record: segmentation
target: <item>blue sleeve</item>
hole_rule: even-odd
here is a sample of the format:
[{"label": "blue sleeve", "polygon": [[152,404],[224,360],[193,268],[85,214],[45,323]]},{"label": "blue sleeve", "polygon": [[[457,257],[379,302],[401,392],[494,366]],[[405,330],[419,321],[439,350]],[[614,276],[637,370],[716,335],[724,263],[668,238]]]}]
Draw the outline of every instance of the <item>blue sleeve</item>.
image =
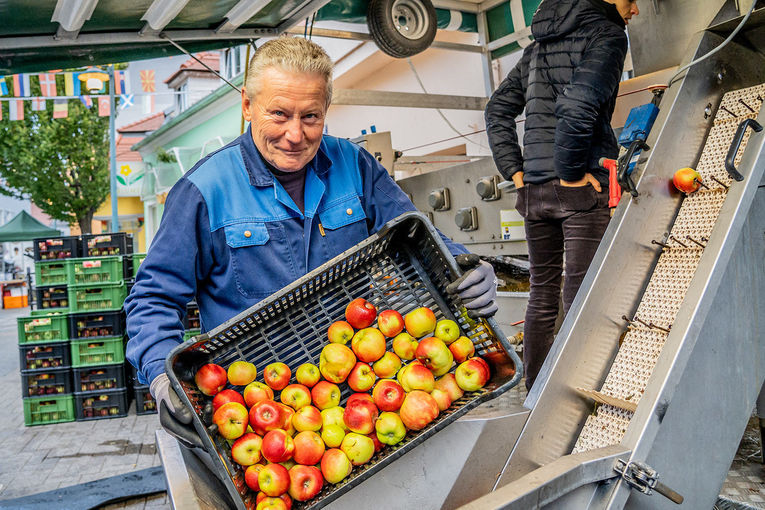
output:
[{"label": "blue sleeve", "polygon": [[140,382],[148,384],[158,375],[165,372],[164,362],[169,352],[183,340],[182,320],[187,304],[196,294],[197,281],[203,279],[210,264],[213,250],[206,205],[202,196],[196,187],[183,177],[174,186],[168,194],[161,223],[136,277],[136,281],[125,303],[127,318],[128,341],[126,351],[127,358],[138,370]]},{"label": "blue sleeve", "polygon": [[[414,204],[389,175],[387,171],[368,151],[361,149],[359,153],[359,159],[358,164],[361,171],[365,211],[370,225],[369,231],[372,233],[376,232],[387,222],[406,212],[416,210]],[[439,231],[441,237],[452,255],[464,254],[469,252],[462,245],[454,242]]]}]

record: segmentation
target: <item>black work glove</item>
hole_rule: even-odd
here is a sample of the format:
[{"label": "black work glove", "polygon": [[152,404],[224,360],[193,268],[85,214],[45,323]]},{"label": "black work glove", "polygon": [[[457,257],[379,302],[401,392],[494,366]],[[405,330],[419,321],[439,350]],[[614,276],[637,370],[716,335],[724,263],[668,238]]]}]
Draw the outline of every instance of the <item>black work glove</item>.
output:
[{"label": "black work glove", "polygon": [[481,260],[475,253],[465,255],[458,255],[455,259],[459,266],[464,269],[468,269],[461,277],[448,285],[445,289],[451,294],[458,294],[468,312],[468,316],[474,319],[484,317],[489,317],[495,314],[498,308],[496,302],[498,281],[493,268],[490,264]]},{"label": "black work glove", "polygon": [[157,405],[160,423],[164,429],[186,447],[193,448],[205,448],[192,423],[192,411],[184,405],[172,387],[166,374],[162,373],[153,380],[150,386],[150,391]]}]

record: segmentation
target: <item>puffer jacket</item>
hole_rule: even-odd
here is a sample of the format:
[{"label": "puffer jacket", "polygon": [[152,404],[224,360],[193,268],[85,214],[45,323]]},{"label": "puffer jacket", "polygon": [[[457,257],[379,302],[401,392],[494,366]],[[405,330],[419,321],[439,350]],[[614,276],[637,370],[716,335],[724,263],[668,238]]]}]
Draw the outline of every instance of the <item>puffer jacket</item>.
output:
[{"label": "puffer jacket", "polygon": [[[607,187],[608,173],[597,165],[601,157],[615,158],[618,154],[617,142],[610,124],[627,48],[625,24],[614,5],[600,0],[544,0],[533,17],[531,28],[535,41],[525,49],[520,61],[493,94],[486,108],[485,115],[488,137],[496,165],[504,178],[509,180],[515,172],[524,170],[524,183],[540,184],[558,178],[569,181],[580,180],[588,171]],[[523,156],[518,141],[515,119],[526,108]]]}]

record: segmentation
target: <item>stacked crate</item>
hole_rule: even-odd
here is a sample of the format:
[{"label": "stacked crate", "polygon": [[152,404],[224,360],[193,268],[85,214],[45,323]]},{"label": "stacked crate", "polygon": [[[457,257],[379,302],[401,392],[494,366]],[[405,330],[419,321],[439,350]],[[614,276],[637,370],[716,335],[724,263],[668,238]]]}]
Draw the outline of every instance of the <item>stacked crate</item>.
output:
[{"label": "stacked crate", "polygon": [[69,302],[68,290],[70,261],[80,256],[81,250],[81,240],[77,235],[64,237],[35,239],[33,242],[36,280],[35,297],[36,309],[35,314],[64,313],[68,312]]},{"label": "stacked crate", "polygon": [[184,341],[189,339],[201,333],[201,327],[198,304],[194,301],[190,301],[186,307],[186,313],[183,320],[184,332]]}]

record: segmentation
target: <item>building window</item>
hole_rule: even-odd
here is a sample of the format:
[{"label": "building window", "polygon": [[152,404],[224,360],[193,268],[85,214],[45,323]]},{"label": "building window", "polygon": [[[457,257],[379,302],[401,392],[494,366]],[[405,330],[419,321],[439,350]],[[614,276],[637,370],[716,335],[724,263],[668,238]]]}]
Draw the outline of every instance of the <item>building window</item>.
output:
[{"label": "building window", "polygon": [[228,80],[243,72],[242,51],[242,47],[235,47],[224,50],[223,66],[224,70],[224,75]]},{"label": "building window", "polygon": [[176,109],[179,114],[184,111],[189,107],[188,86],[188,82],[182,83],[177,90],[176,99]]}]

